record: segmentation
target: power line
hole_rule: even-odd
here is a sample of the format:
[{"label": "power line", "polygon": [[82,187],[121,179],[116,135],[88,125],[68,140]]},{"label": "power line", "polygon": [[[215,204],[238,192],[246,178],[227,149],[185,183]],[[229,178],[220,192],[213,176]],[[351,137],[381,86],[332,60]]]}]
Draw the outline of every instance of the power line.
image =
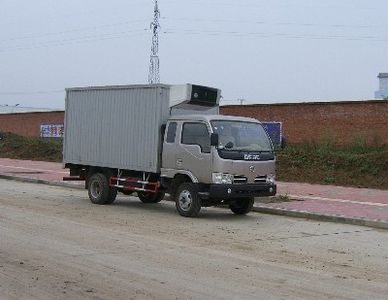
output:
[{"label": "power line", "polygon": [[133,23],[142,23],[146,20],[143,19],[141,20],[134,20],[122,22],[113,23],[107,24],[97,25],[86,27],[78,28],[67,30],[54,32],[50,32],[34,34],[27,35],[0,40],[0,43],[12,41],[16,41],[28,39],[33,39],[45,37],[49,36],[53,36],[69,34],[74,33],[88,31],[95,31],[101,29],[110,28],[119,26],[126,25]]},{"label": "power line", "polygon": [[86,36],[74,38],[49,41],[45,43],[40,43],[21,46],[14,46],[2,48],[0,46],[0,52],[13,51],[19,51],[35,49],[51,47],[68,45],[69,44],[75,44],[92,42],[99,41],[126,38],[130,36],[134,36],[145,35],[148,30],[146,28],[141,30],[124,31],[105,34]]},{"label": "power line", "polygon": [[[338,9],[344,9],[349,10],[347,9],[359,10],[380,11],[385,9],[385,6],[379,6],[363,7],[351,4],[351,6],[345,5],[318,5],[316,3],[309,5],[298,5],[298,7],[308,9],[308,8],[323,9],[331,9],[329,10]],[[236,2],[233,0],[230,4],[225,1],[212,1],[190,0],[191,4],[197,5],[208,6],[212,5],[218,7],[224,6],[225,7],[236,7]],[[261,3],[254,3],[238,3],[238,8],[261,8],[266,5],[259,4]],[[176,5],[177,3],[182,4],[181,0],[167,0],[164,2]],[[294,3],[290,4],[283,4],[279,6],[285,8],[289,7],[295,8],[295,4]],[[186,5],[185,1],[183,5]],[[263,2],[266,3],[266,1]]]},{"label": "power line", "polygon": [[0,92],[0,96],[10,96],[27,95],[34,95],[47,94],[64,93],[64,89],[60,90],[50,90],[42,91],[24,92]]},{"label": "power line", "polygon": [[322,27],[345,28],[356,28],[360,29],[367,28],[382,28],[381,26],[375,25],[350,25],[346,24],[314,23],[308,23],[286,22],[269,22],[253,20],[247,20],[225,19],[213,19],[207,18],[209,19],[201,18],[178,18],[162,17],[162,19],[167,20],[175,21],[192,22],[216,23],[225,23],[232,24],[230,23],[243,24],[269,25],[284,26],[290,26],[313,27]]},{"label": "power line", "polygon": [[356,41],[363,41],[384,42],[388,42],[388,38],[381,38],[377,36],[373,36],[369,35],[364,36],[332,35],[305,34],[276,33],[258,32],[231,31],[216,31],[218,30],[211,31],[192,29],[180,29],[168,28],[162,33],[167,34],[181,34],[188,35],[186,34],[197,35],[222,36],[237,36],[241,37],[245,36],[265,38],[273,38],[296,39],[326,40],[333,40]]},{"label": "power line", "polygon": [[[322,27],[345,28],[381,28],[381,26],[374,25],[358,25],[336,24],[310,23],[281,22],[269,22],[250,20],[221,19],[190,18],[179,18],[161,17],[161,19],[175,21],[194,22],[217,23],[225,23],[232,24],[230,23],[245,24],[268,25],[290,26],[313,27]],[[91,26],[61,31],[27,35],[23,36],[9,38],[0,40],[0,43],[12,41],[16,41],[28,39],[43,38],[41,37],[54,36],[68,34],[87,31],[95,31],[100,29],[109,28],[125,25],[133,23],[140,23],[146,21],[143,19],[112,23]]]},{"label": "power line", "polygon": [[[280,33],[255,32],[233,31],[199,30],[180,29],[169,28],[162,33],[169,34],[177,34],[181,33],[188,34],[201,34],[215,36],[227,35],[230,36],[255,36],[267,38],[308,39],[330,39],[354,41],[360,41],[367,40],[379,42],[386,42],[388,39],[372,35],[353,36],[347,35],[329,35]],[[140,29],[142,30],[121,31],[95,35],[89,35],[78,37],[65,39],[55,40],[27,45],[0,47],[0,52],[11,51],[16,51],[40,48],[44,48],[54,46],[62,46],[67,44],[82,43],[113,39],[120,39],[128,36],[129,33],[145,33],[149,29]],[[362,28],[373,28],[376,26],[364,25],[327,24],[309,23],[269,23],[261,21],[238,20],[228,19],[176,18],[164,18],[162,19],[170,20],[218,23],[234,23],[266,25],[286,25],[305,26],[309,27],[314,26],[328,26],[338,28],[345,28],[349,27]],[[134,22],[139,22],[142,20],[131,20],[133,21],[120,22],[108,24],[93,26],[70,30],[18,37],[2,40],[0,42],[14,41],[66,34],[90,30],[94,30],[128,24]],[[160,29],[159,22],[156,30]],[[153,26],[154,22],[152,22],[151,26],[154,31]],[[139,34],[134,34],[134,36]]]},{"label": "power line", "polygon": [[[314,40],[329,40],[352,41],[386,42],[388,42],[388,38],[381,38],[377,36],[358,36],[336,35],[297,34],[283,33],[250,32],[238,31],[211,31],[186,29],[179,29],[169,28],[161,33],[166,34],[201,35],[215,36],[242,37],[270,38],[285,39]],[[78,44],[117,39],[121,39],[129,37],[142,36],[148,33],[146,28],[142,30],[126,31],[104,34],[79,37],[75,38],[50,41],[44,43],[40,43],[21,46],[0,47],[0,52],[15,51],[21,51],[39,49],[44,48],[65,46],[71,44]],[[156,56],[155,58],[155,65],[158,69],[158,62],[156,62]]]}]

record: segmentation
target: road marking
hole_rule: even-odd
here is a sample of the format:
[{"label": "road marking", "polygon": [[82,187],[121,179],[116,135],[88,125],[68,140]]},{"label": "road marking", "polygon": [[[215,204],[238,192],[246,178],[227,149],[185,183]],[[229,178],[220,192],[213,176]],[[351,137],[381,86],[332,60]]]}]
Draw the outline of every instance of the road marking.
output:
[{"label": "road marking", "polygon": [[55,171],[44,169],[27,168],[25,167],[10,166],[6,165],[0,165],[0,167],[4,167],[8,168],[19,169],[27,170],[41,172],[53,173],[58,174],[68,174],[68,172],[63,172],[65,171],[61,172]]},{"label": "road marking", "polygon": [[330,198],[320,197],[307,196],[297,195],[287,195],[291,198],[293,198],[305,200],[317,200],[335,202],[346,203],[359,204],[372,206],[383,207],[388,207],[388,203],[369,202],[365,201],[366,202],[360,201],[349,200],[341,199]]}]

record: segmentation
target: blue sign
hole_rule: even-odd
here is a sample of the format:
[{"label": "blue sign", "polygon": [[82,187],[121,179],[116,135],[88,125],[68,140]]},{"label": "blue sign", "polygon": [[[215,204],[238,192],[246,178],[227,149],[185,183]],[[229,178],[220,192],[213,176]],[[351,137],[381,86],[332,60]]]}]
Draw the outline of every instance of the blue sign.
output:
[{"label": "blue sign", "polygon": [[40,136],[43,138],[61,138],[63,137],[64,129],[64,124],[42,124],[40,127]]},{"label": "blue sign", "polygon": [[264,128],[267,132],[271,139],[274,145],[280,146],[282,141],[282,122],[262,122],[262,124]]}]

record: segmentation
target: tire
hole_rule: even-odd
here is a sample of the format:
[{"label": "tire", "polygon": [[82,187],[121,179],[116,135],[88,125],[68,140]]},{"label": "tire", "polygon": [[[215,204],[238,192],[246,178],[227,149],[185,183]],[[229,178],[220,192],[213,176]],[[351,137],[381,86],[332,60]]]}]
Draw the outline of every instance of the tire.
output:
[{"label": "tire", "polygon": [[254,203],[254,198],[252,197],[248,197],[250,198],[245,198],[237,199],[229,205],[229,207],[234,214],[239,215],[244,215],[248,213],[252,210]]},{"label": "tire", "polygon": [[147,192],[137,192],[137,194],[140,200],[144,203],[157,203],[164,199],[165,193],[163,192],[151,193]]},{"label": "tire", "polygon": [[111,192],[110,190],[110,194],[108,199],[105,203],[106,205],[111,204],[116,200],[117,194],[117,189],[113,188],[110,188]]},{"label": "tire", "polygon": [[176,191],[175,196],[175,200],[176,208],[178,212],[181,216],[188,217],[197,217],[200,211],[201,207],[201,200],[199,197],[195,187],[192,183],[185,182],[180,185]]},{"label": "tire", "polygon": [[88,180],[88,192],[89,198],[92,203],[101,205],[114,203],[117,195],[117,190],[109,186],[108,178],[104,174],[100,173],[94,173]]}]

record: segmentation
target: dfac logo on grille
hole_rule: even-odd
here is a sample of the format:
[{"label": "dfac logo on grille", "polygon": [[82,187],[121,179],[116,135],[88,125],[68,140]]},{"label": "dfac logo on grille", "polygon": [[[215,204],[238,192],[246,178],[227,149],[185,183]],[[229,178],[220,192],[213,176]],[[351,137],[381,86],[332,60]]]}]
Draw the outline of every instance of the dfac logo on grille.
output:
[{"label": "dfac logo on grille", "polygon": [[256,154],[257,155],[249,154],[245,154],[244,156],[244,160],[260,160],[260,155]]}]

